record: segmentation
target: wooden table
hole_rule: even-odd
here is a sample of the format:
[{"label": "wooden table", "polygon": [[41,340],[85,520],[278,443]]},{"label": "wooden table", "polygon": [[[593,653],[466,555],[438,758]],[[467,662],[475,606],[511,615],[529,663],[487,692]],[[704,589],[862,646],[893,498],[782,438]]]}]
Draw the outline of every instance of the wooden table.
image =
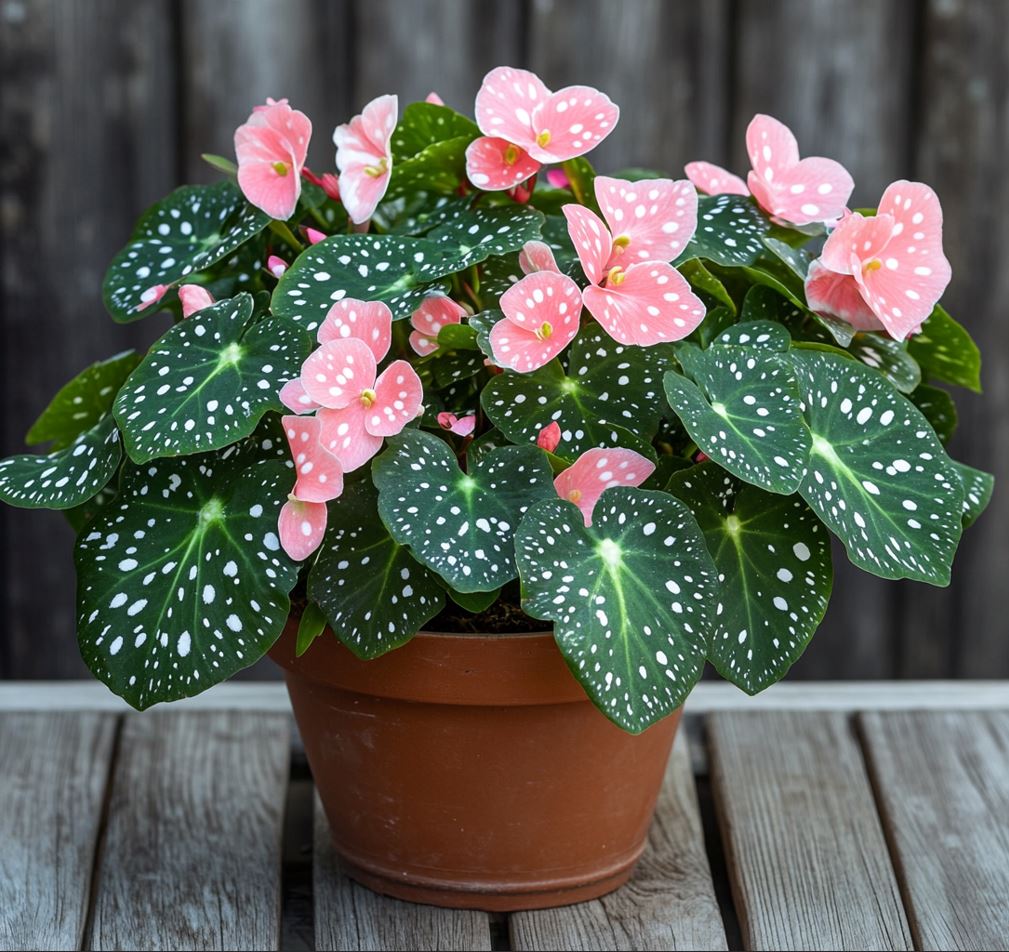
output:
[{"label": "wooden table", "polygon": [[601,900],[559,909],[502,916],[410,905],[374,895],[343,877],[333,854],[281,685],[247,683],[217,687],[200,698],[138,716],[96,683],[0,683],[0,949],[1009,949],[1009,684],[992,682],[784,684],[750,700],[726,684],[704,683],[694,692],[668,772],[648,850],[629,886]]}]

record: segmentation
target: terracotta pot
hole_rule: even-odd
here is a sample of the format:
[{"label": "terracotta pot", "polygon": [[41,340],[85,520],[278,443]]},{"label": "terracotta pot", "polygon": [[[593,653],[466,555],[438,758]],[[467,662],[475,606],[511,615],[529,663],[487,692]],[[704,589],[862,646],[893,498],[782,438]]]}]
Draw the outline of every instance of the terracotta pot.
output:
[{"label": "terracotta pot", "polygon": [[327,631],[300,659],[295,657],[296,624],[292,621],[270,655],[284,669],[294,712],[339,855],[351,877],[377,891],[412,901],[496,911],[550,907],[595,898],[625,883],[642,851],[680,714],[675,713],[636,737],[622,732],[595,709],[569,671],[550,633],[498,636],[421,633],[403,647],[372,661],[359,661]]}]

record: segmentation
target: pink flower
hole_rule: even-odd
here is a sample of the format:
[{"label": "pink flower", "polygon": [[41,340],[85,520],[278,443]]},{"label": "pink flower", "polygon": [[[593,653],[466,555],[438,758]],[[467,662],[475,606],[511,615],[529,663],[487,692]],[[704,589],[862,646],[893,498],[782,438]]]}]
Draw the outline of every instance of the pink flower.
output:
[{"label": "pink flower", "polygon": [[553,421],[541,429],[537,437],[536,443],[540,448],[552,453],[556,450],[561,440],[561,430],[557,421]]},{"label": "pink flower", "polygon": [[446,295],[435,295],[425,299],[421,306],[411,315],[411,323],[414,329],[409,336],[409,342],[414,351],[421,356],[427,356],[438,349],[438,335],[442,327],[452,324],[458,324],[466,314],[466,310]]},{"label": "pink flower", "polygon": [[310,226],[306,226],[304,230],[310,245],[315,245],[326,239],[328,236],[324,233]]},{"label": "pink flower", "polygon": [[457,435],[468,437],[473,433],[476,423],[476,417],[473,413],[460,418],[453,413],[447,411],[439,413],[437,417],[439,425],[443,428]]},{"label": "pink flower", "polygon": [[247,200],[276,220],[287,220],[294,214],[301,192],[301,177],[312,129],[311,122],[305,114],[292,109],[285,100],[279,101],[268,100],[266,105],[255,108],[246,123],[236,130],[234,140],[238,164],[238,183]]},{"label": "pink flower", "polygon": [[569,235],[590,285],[583,293],[584,304],[609,334],[620,343],[644,346],[683,339],[704,319],[704,304],[694,295],[687,281],[669,262],[684,249],[696,229],[697,195],[689,182],[658,179],[633,183],[600,176],[595,179],[596,196],[606,222],[582,205],[570,204],[562,207],[568,222]]},{"label": "pink flower", "polygon": [[267,260],[267,268],[274,277],[279,279],[286,271],[288,267],[287,263],[281,258],[275,255],[270,255]]},{"label": "pink flower", "polygon": [[373,100],[348,123],[337,127],[334,136],[341,199],[353,223],[361,224],[370,219],[386,192],[391,177],[392,165],[391,137],[398,120],[398,98],[394,95],[384,95]]},{"label": "pink flower", "polygon": [[425,102],[432,104],[443,106],[446,104],[437,92],[431,90],[425,99]]},{"label": "pink flower", "polygon": [[180,286],[177,293],[182,307],[182,317],[186,318],[199,311],[214,304],[214,299],[204,287],[194,284],[185,284]]},{"label": "pink flower", "polygon": [[169,289],[169,286],[164,284],[158,284],[148,288],[141,294],[140,301],[134,310],[140,311],[144,310],[153,305],[160,302]]},{"label": "pink flower", "polygon": [[474,141],[467,150],[467,175],[477,188],[494,191],[510,189],[536,172],[542,164],[560,163],[584,154],[596,146],[611,132],[619,117],[619,109],[601,92],[588,86],[571,86],[553,93],[530,71],[499,66],[485,76],[476,100],[476,120],[484,137]]},{"label": "pink flower", "polygon": [[518,264],[523,273],[527,275],[542,271],[560,273],[554,254],[549,245],[542,241],[530,240],[523,247],[519,254]]},{"label": "pink flower", "polygon": [[811,266],[805,285],[810,309],[840,317],[862,331],[883,329],[898,341],[917,331],[930,314],[950,281],[951,270],[942,248],[942,210],[935,192],[925,184],[900,180],[889,185],[882,196],[876,215],[868,218],[854,212],[839,223],[825,243],[820,259]]},{"label": "pink flower", "polygon": [[570,180],[566,173],[561,169],[550,169],[545,174],[548,184],[553,187],[559,189],[570,189]]},{"label": "pink flower", "polygon": [[340,196],[339,185],[337,177],[331,173],[325,173],[320,177],[306,167],[302,172],[302,176],[313,184],[323,189],[328,198],[334,201],[340,201]]},{"label": "pink flower", "polygon": [[687,177],[699,191],[709,195],[728,194],[748,196],[750,193],[745,182],[739,177],[715,164],[701,161],[687,163],[684,170]]},{"label": "pink flower", "polygon": [[324,447],[321,440],[321,425],[318,419],[285,416],[282,420],[289,444],[297,475],[295,486],[280,514],[278,527],[281,544],[289,556],[296,561],[302,561],[317,549],[325,533],[327,518],[326,502],[339,497],[343,490],[343,470],[337,458]]},{"label": "pink flower", "polygon": [[510,287],[500,298],[500,307],[505,316],[494,325],[489,336],[495,364],[523,373],[538,369],[557,357],[577,334],[582,306],[579,286],[569,277],[548,270],[526,276]]},{"label": "pink flower", "polygon": [[586,451],[570,466],[555,478],[554,486],[561,499],[575,503],[582,512],[586,527],[592,524],[592,514],[595,504],[606,489],[617,486],[639,486],[651,475],[655,468],[654,464],[646,458],[631,450],[619,448],[595,448]]}]

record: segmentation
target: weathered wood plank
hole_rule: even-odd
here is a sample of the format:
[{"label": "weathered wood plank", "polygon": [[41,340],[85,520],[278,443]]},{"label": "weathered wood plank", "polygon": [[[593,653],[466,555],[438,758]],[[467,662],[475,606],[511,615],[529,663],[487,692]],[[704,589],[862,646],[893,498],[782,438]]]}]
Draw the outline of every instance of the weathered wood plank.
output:
[{"label": "weathered wood plank", "polygon": [[1009,677],[1009,645],[1005,636],[1009,605],[1009,548],[1004,544],[1009,526],[1009,495],[1004,488],[1009,477],[1009,330],[1004,303],[1009,297],[1009,269],[1006,265],[1009,245],[1009,223],[1002,211],[1009,205],[1009,185],[1003,171],[1009,140],[1009,4],[934,0],[921,6],[926,10],[915,138],[915,177],[934,186],[943,204],[946,253],[953,267],[953,279],[945,299],[949,311],[968,328],[982,349],[984,397],[956,392],[961,427],[950,448],[956,458],[995,473],[998,484],[987,513],[964,534],[949,590],[907,584],[897,621],[903,647],[899,675],[910,677]]},{"label": "weathered wood plank", "polygon": [[116,716],[111,714],[29,714],[7,713],[0,716],[0,950],[52,950],[80,948],[88,911],[89,888],[113,746]]},{"label": "weathered wood plank", "polygon": [[656,0],[615,3],[604,0],[533,0],[529,25],[530,65],[552,89],[571,84],[593,85],[607,93],[622,109],[616,132],[589,157],[599,170],[614,171],[636,165],[660,169],[675,178],[683,178],[683,164],[698,157],[722,163],[727,135],[729,4],[723,0],[691,0],[674,4]]},{"label": "weathered wood plank", "polygon": [[521,950],[561,950],[575,948],[585,950],[722,950],[727,948],[726,937],[715,895],[704,840],[686,733],[681,729],[671,756],[646,851],[629,883],[618,891],[595,901],[560,908],[512,914],[510,925],[513,949]]},{"label": "weathered wood plank", "polygon": [[[96,0],[85,4],[35,0],[30,3],[4,2],[0,11],[0,208],[0,316],[3,339],[0,356],[0,456],[23,451],[23,434],[59,386],[89,363],[151,339],[165,328],[160,322],[120,327],[104,314],[99,291],[106,264],[125,241],[139,212],[174,185],[176,144],[171,5],[165,0],[139,4],[128,0]],[[78,677],[86,672],[74,645],[72,534],[60,514],[14,510],[0,505],[0,614],[7,628],[0,649],[0,676]]]},{"label": "weathered wood plank", "polygon": [[126,717],[113,781],[107,828],[97,869],[90,947],[94,949],[277,949],[280,935],[280,889],[281,837],[290,752],[290,717],[276,714],[158,712]]},{"label": "weathered wood plank", "polygon": [[917,949],[1009,950],[1009,711],[980,713],[912,712],[862,715],[860,720],[868,759],[907,903],[909,921]]},{"label": "weathered wood plank", "polygon": [[468,910],[454,910],[403,902],[372,892],[349,879],[341,870],[331,839],[329,826],[319,800],[316,795],[314,847],[315,942],[317,950],[375,950],[408,949],[423,952],[430,950],[491,950],[490,918],[486,913]]},{"label": "weathered wood plank", "polygon": [[869,782],[851,727],[844,715],[800,713],[714,714],[709,719],[712,779],[739,917],[747,949],[911,949],[910,936]]}]

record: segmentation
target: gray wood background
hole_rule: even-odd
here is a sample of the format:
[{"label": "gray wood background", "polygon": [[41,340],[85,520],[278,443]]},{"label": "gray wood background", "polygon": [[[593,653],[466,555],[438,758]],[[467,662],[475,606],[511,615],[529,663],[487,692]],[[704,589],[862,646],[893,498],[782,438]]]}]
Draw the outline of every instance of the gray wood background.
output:
[{"label": "gray wood background", "polygon": [[[680,176],[684,162],[702,157],[745,170],[743,131],[754,111],[768,111],[792,125],[805,151],[841,159],[858,182],[853,204],[873,204],[892,178],[921,178],[936,187],[947,215],[946,248],[956,274],[946,302],[979,342],[984,354],[985,396],[958,395],[962,422],[953,452],[1001,479],[991,507],[963,541],[950,590],[880,581],[851,569],[840,556],[829,618],[793,677],[1009,677],[1009,448],[1009,215],[1009,178],[1004,171],[1009,135],[1009,4],[1003,0],[318,0],[0,0],[0,455],[19,451],[24,430],[57,387],[85,364],[129,346],[146,345],[165,328],[154,321],[120,328],[104,314],[99,293],[101,275],[141,210],[179,183],[213,177],[198,157],[203,150],[231,154],[231,132],[266,95],[287,96],[316,123],[310,163],[321,172],[333,166],[330,130],[371,97],[394,90],[409,101],[436,89],[448,103],[469,112],[483,72],[498,64],[529,66],[554,87],[577,81],[598,85],[623,107],[620,128],[591,158],[602,169],[645,164]],[[0,677],[68,677],[83,674],[73,635],[72,535],[59,515],[1,509],[0,514]]]}]

